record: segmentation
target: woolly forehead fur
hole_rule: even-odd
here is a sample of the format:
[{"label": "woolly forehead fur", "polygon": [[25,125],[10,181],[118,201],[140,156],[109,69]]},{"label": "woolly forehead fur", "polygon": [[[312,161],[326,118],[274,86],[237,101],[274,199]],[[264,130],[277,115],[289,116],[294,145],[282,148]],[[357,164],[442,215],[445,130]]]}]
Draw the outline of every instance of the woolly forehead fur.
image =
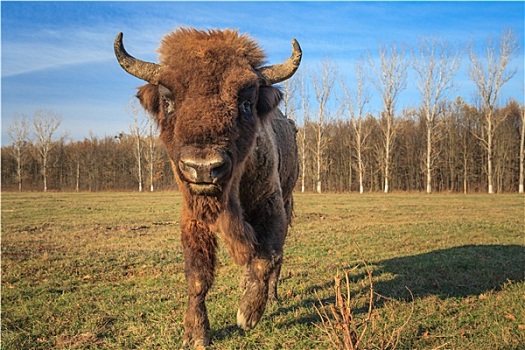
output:
[{"label": "woolly forehead fur", "polygon": [[178,70],[192,62],[209,64],[215,62],[223,62],[231,65],[248,64],[253,68],[258,68],[264,63],[265,57],[265,53],[260,49],[255,41],[247,35],[241,35],[235,30],[218,30],[202,31],[194,29],[181,28],[165,36],[162,40],[161,45],[158,51],[160,55],[159,60],[160,64]]}]

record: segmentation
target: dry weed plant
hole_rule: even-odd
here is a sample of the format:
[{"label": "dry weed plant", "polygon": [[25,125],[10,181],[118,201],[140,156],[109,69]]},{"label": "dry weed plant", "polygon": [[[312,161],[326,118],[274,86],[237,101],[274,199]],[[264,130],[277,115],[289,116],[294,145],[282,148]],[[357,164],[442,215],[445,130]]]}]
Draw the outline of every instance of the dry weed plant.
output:
[{"label": "dry weed plant", "polygon": [[[389,299],[374,292],[372,270],[363,258],[361,250],[357,246],[362,262],[351,270],[345,272],[343,285],[343,278],[338,275],[334,276],[335,292],[335,304],[324,305],[316,292],[319,307],[314,306],[321,319],[321,324],[315,324],[327,337],[333,349],[358,350],[368,350],[372,349],[387,350],[392,350],[396,349],[400,341],[402,331],[408,324],[414,311],[413,307],[406,321],[399,327],[390,330],[388,324],[379,322],[379,314],[375,308],[376,303],[381,299]],[[357,315],[351,304],[357,305],[356,295],[352,296],[349,273],[356,270],[363,266],[367,270],[364,284],[367,291],[363,292],[366,302],[366,313],[362,315]]]}]

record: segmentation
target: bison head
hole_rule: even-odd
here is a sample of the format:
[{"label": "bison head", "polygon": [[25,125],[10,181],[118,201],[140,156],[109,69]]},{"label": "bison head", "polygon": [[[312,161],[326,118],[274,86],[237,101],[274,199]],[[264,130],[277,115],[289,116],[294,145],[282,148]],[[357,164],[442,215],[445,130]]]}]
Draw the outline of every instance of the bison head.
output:
[{"label": "bison head", "polygon": [[284,63],[271,66],[262,66],[265,55],[253,40],[232,30],[218,31],[199,31],[191,29],[179,29],[163,38],[159,51],[159,64],[142,61],[129,55],[123,47],[122,33],[117,35],[114,47],[119,64],[130,74],[149,83],[139,88],[137,96],[143,107],[156,119],[161,131],[161,137],[171,158],[177,181],[183,192],[188,194],[221,197],[228,190],[252,148],[260,125],[281,100],[281,92],[272,85],[290,78],[298,68],[302,53],[299,45],[294,38],[292,56]]}]

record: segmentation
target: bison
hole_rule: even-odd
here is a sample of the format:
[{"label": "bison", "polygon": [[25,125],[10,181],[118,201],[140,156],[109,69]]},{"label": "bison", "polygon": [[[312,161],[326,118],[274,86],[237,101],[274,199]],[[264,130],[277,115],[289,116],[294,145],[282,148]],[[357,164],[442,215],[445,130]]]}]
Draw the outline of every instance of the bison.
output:
[{"label": "bison", "polygon": [[139,60],[127,53],[122,42],[123,34],[119,32],[114,43],[115,54],[120,65],[128,73],[148,83],[138,88],[137,96],[142,106],[155,119],[160,131],[160,137],[171,160],[176,180],[183,197],[180,225],[188,296],[188,304],[184,320],[184,335],[183,342],[185,346],[207,346],[210,342],[210,326],[205,303],[206,295],[214,280],[218,236],[223,240],[232,259],[244,268],[241,284],[243,290],[237,314],[237,325],[244,329],[253,328],[259,321],[265,309],[268,299],[277,299],[277,285],[283,258],[283,246],[291,219],[293,203],[292,192],[298,176],[298,164],[295,123],[284,116],[277,108],[283,93],[273,85],[291,77],[299,67],[302,52],[297,40],[292,40],[292,56],[283,63],[264,67],[265,54],[253,39],[234,30],[217,30],[201,31],[189,28],[181,28],[165,36],[159,46],[159,64]]}]

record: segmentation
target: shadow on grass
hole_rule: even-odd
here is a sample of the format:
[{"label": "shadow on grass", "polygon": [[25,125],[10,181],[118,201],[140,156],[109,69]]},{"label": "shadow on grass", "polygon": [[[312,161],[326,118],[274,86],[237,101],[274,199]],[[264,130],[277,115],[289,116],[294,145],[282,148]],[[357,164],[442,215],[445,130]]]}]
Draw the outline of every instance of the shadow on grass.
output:
[{"label": "shadow on grass", "polygon": [[380,294],[399,300],[410,300],[411,297],[405,287],[409,288],[415,297],[436,296],[441,298],[458,297],[466,297],[472,295],[477,295],[494,290],[500,290],[508,280],[519,282],[525,280],[525,247],[517,245],[467,245],[411,256],[401,257],[378,262],[376,276],[385,273],[393,274],[393,279],[387,281],[375,283],[374,288]]},{"label": "shadow on grass", "polygon": [[[411,301],[412,297],[406,288],[410,289],[414,298],[430,296],[436,296],[443,299],[448,298],[460,298],[496,290],[501,290],[509,280],[516,282],[525,281],[525,246],[513,245],[466,245],[427,253],[390,259],[369,264],[374,268],[373,276],[380,278],[374,284],[374,291],[386,297],[403,301]],[[298,308],[305,308],[313,311],[309,314],[286,324],[312,324],[321,320],[313,307],[320,304],[313,294],[315,290],[333,288],[333,280],[317,282],[308,289],[311,293],[308,297],[296,304],[286,308],[280,308],[278,313],[292,312]],[[351,283],[356,283],[366,276],[362,275],[350,275]],[[323,304],[335,303],[335,297],[329,297],[321,300]],[[380,307],[382,300],[374,306]]]},{"label": "shadow on grass", "polygon": [[212,343],[214,342],[218,342],[222,341],[226,339],[229,339],[235,336],[243,336],[245,335],[245,331],[240,328],[235,324],[230,324],[220,329],[214,330],[212,330]]}]

